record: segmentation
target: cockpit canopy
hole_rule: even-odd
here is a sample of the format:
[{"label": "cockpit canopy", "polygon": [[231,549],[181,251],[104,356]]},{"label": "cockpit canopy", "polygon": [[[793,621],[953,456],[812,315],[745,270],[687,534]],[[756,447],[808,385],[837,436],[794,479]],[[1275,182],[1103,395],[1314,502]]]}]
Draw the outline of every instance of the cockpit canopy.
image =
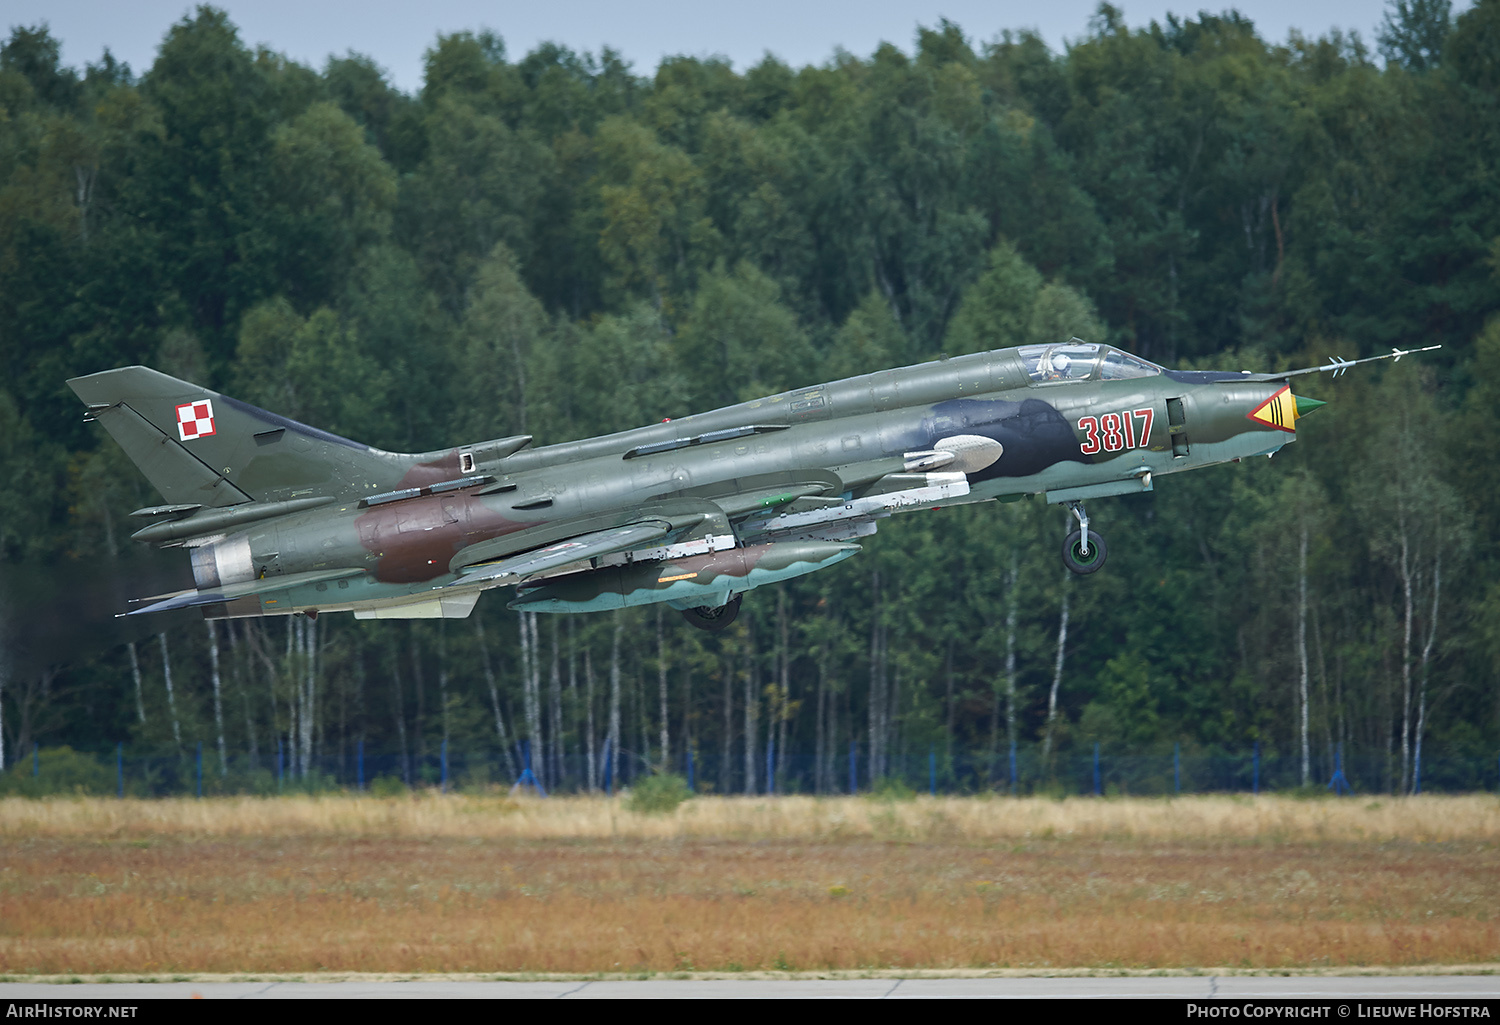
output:
[{"label": "cockpit canopy", "polygon": [[1017,350],[1028,375],[1036,382],[1081,381],[1097,378],[1103,380],[1115,380],[1150,377],[1162,374],[1162,368],[1116,348],[1075,339],[1063,344],[1023,346]]}]

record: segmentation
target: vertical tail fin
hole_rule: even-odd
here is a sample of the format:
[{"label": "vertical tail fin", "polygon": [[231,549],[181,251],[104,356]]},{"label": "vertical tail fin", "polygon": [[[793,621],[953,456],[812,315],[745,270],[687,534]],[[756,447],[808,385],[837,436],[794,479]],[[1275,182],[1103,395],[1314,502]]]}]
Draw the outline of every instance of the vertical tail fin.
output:
[{"label": "vertical tail fin", "polygon": [[394,456],[304,425],[212,391],[141,366],[132,366],[71,379],[68,384],[90,410],[92,418],[101,423],[167,502],[217,508],[257,500],[272,500],[346,492],[402,473]]}]

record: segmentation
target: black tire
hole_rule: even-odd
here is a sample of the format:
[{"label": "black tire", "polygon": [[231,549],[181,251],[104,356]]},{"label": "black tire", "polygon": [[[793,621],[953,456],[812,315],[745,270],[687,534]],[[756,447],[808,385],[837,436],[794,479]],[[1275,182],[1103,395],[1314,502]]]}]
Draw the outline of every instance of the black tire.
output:
[{"label": "black tire", "polygon": [[1066,538],[1062,551],[1062,558],[1065,565],[1071,572],[1081,575],[1091,574],[1099,570],[1104,564],[1107,558],[1107,548],[1102,537],[1092,530],[1088,531],[1088,555],[1086,559],[1081,554],[1082,532],[1074,529]]},{"label": "black tire", "polygon": [[742,594],[735,594],[725,605],[714,607],[700,607],[683,610],[683,617],[691,625],[706,632],[717,633],[723,631],[736,620],[742,603]]}]

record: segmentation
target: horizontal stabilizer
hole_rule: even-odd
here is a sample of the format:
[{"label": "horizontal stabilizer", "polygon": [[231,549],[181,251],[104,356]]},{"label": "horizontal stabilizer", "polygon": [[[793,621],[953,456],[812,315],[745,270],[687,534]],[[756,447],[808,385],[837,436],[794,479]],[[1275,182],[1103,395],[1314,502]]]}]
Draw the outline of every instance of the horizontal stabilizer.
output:
[{"label": "horizontal stabilizer", "polygon": [[161,612],[227,602],[268,592],[337,579],[357,576],[367,572],[361,568],[343,568],[261,578],[204,590],[187,590],[123,615],[134,615]]},{"label": "horizontal stabilizer", "polygon": [[491,562],[468,566],[460,570],[463,583],[496,580],[511,577],[518,579],[583,560],[643,546],[665,537],[672,529],[668,522],[652,520],[580,535],[539,549]]}]

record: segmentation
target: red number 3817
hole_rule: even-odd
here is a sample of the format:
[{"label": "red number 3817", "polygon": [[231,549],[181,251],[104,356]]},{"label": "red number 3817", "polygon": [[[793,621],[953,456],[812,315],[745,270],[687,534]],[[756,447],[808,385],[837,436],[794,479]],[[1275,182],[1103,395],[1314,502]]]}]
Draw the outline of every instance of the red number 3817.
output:
[{"label": "red number 3817", "polygon": [[1153,420],[1153,410],[1149,407],[1122,413],[1108,413],[1098,417],[1086,416],[1078,420],[1078,429],[1086,435],[1080,451],[1087,456],[1101,452],[1114,452],[1148,446]]}]

